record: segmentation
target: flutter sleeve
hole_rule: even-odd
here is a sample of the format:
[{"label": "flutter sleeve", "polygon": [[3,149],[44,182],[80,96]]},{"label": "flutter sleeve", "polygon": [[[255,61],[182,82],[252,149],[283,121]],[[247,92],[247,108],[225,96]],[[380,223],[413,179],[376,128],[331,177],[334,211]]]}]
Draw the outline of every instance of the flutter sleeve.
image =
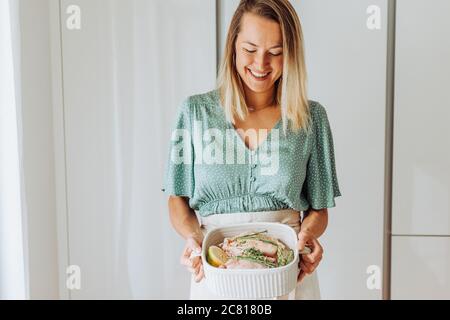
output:
[{"label": "flutter sleeve", "polygon": [[325,108],[321,104],[316,102],[311,108],[313,141],[310,156],[307,165],[305,181],[302,187],[301,196],[302,207],[307,207],[310,209],[321,209],[335,207],[335,198],[341,196],[336,171],[334,150],[332,133]]},{"label": "flutter sleeve", "polygon": [[192,198],[195,186],[194,177],[194,157],[193,153],[191,115],[189,105],[189,99],[185,99],[182,103],[178,110],[175,123],[172,129],[170,141],[169,145],[168,160],[166,164],[162,191],[169,195],[182,196]]}]

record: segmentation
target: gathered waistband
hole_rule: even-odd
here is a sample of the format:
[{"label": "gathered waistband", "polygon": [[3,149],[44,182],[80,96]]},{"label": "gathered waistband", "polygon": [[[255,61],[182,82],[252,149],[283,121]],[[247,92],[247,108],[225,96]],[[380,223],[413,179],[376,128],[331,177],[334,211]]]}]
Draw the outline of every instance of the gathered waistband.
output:
[{"label": "gathered waistband", "polygon": [[204,217],[200,216],[196,210],[196,214],[202,230],[206,231],[218,227],[235,224],[257,222],[273,222],[282,223],[290,226],[298,233],[300,230],[300,212],[292,209],[285,209],[283,210],[251,212],[241,212],[221,214],[216,214]]}]

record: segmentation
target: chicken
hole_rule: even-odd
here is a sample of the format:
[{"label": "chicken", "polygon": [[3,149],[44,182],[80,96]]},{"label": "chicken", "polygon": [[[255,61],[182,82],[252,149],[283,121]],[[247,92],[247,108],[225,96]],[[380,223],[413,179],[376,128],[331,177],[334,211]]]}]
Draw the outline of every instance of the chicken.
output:
[{"label": "chicken", "polygon": [[278,247],[272,244],[258,240],[251,239],[247,239],[242,245],[243,249],[246,249],[253,248],[260,251],[266,256],[272,257],[276,257],[277,253]]},{"label": "chicken", "polygon": [[277,255],[278,248],[276,245],[258,240],[254,239],[247,239],[240,241],[233,241],[227,238],[224,241],[222,248],[229,256],[236,256],[241,255],[244,250],[248,249],[253,248],[261,252],[266,256],[271,257],[276,257]]},{"label": "chicken", "polygon": [[230,259],[226,262],[225,267],[227,269],[266,269],[267,267],[259,263],[243,259],[239,259],[234,258]]},{"label": "chicken", "polygon": [[266,234],[268,231],[261,231],[259,232],[249,232],[232,237],[225,237],[222,243],[218,244],[217,248],[221,250],[227,258],[226,262],[218,267],[220,268],[229,269],[260,269],[273,268],[285,265],[291,262],[294,258],[293,250],[290,249],[277,239]]}]

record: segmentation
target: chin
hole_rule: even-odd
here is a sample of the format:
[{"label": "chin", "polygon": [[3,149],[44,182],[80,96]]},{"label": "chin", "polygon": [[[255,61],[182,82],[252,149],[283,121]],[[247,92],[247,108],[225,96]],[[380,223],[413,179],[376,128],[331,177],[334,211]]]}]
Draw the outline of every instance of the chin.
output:
[{"label": "chin", "polygon": [[276,83],[273,83],[270,85],[259,86],[251,84],[252,83],[245,83],[247,87],[247,88],[256,93],[261,93],[265,92],[274,88],[275,84]]}]

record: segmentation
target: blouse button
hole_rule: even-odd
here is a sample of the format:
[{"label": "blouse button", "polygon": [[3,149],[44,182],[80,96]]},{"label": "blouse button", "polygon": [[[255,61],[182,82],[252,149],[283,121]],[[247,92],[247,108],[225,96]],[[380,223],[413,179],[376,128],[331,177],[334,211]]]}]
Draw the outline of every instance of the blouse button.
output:
[{"label": "blouse button", "polygon": [[256,163],[255,165],[254,163],[252,166],[253,169],[256,169],[257,167]]},{"label": "blouse button", "polygon": [[256,177],[252,177],[251,180],[253,182],[257,181],[256,180]]}]

